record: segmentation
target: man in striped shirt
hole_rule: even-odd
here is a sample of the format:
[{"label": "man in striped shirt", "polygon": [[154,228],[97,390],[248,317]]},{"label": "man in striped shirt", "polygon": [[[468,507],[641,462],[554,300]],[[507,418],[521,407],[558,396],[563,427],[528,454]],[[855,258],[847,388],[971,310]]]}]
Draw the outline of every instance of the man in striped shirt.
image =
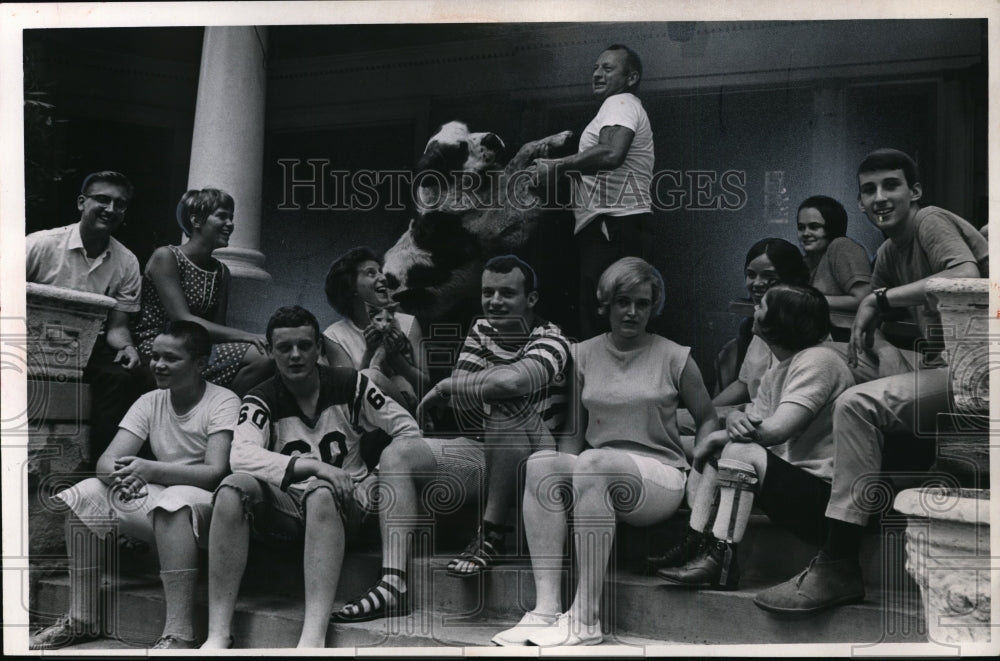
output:
[{"label": "man in striped shirt", "polygon": [[484,316],[474,322],[451,375],[435,385],[418,406],[417,415],[433,407],[452,406],[465,437],[444,439],[426,438],[416,442],[390,445],[381,456],[379,478],[383,506],[380,512],[383,553],[382,579],[377,585],[333,615],[336,622],[358,622],[410,612],[404,573],[418,517],[421,489],[430,484],[424,499],[432,509],[447,511],[482,490],[485,475],[485,506],[482,525],[465,551],[448,565],[450,573],[473,577],[492,565],[504,551],[509,511],[516,500],[519,467],[532,451],[556,448],[552,433],[559,430],[566,416],[569,345],[559,328],[534,313],[538,298],[536,277],[532,267],[513,255],[492,258],[483,268],[481,298]]}]

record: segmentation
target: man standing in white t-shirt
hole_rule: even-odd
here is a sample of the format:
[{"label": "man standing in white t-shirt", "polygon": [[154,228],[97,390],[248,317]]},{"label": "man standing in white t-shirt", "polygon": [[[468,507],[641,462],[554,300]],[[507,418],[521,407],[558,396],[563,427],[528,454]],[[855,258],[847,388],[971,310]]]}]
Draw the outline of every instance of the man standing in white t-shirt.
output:
[{"label": "man standing in white t-shirt", "polygon": [[551,181],[565,174],[571,177],[580,275],[579,294],[580,340],[594,336],[607,325],[597,313],[596,288],[600,276],[609,265],[626,256],[644,257],[643,245],[649,243],[649,223],[651,216],[650,184],[653,172],[654,156],[653,136],[648,117],[636,94],[642,74],[641,59],[631,48],[615,43],[601,53],[594,66],[592,78],[593,97],[603,102],[597,115],[582,132],[577,154],[557,159],[538,159],[538,181]]}]

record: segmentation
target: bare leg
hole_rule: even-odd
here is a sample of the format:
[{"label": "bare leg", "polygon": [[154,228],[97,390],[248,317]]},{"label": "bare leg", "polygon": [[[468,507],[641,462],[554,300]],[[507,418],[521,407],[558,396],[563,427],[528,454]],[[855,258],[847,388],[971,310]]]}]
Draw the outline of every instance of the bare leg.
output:
[{"label": "bare leg", "polygon": [[209,584],[208,635],[202,649],[219,649],[229,647],[231,640],[231,624],[239,589],[246,566],[250,535],[250,523],[245,514],[240,491],[232,487],[219,490],[216,494],[209,539]]},{"label": "bare leg", "polygon": [[[379,519],[382,541],[383,566],[405,571],[412,548],[414,527],[419,517],[419,495],[421,486],[431,479],[436,469],[436,464],[433,454],[424,441],[390,444],[383,453],[380,463],[379,477],[382,502],[392,504],[380,510]],[[398,588],[405,592],[405,582],[399,581]]]},{"label": "bare leg", "polygon": [[297,646],[301,648],[325,648],[326,635],[343,561],[345,541],[345,531],[338,506],[331,491],[324,488],[315,490],[307,496],[305,507],[305,548],[304,552],[305,592],[305,607],[302,632]]},{"label": "bare leg", "polygon": [[410,604],[398,602],[405,599],[407,591],[406,567],[422,525],[420,506],[420,494],[422,487],[436,475],[437,463],[428,442],[423,440],[412,440],[405,443],[391,443],[381,455],[378,482],[380,510],[379,514],[382,554],[382,573],[380,581],[362,595],[344,605],[334,616],[336,621],[347,622],[364,621],[406,612]]},{"label": "bare leg", "polygon": [[[483,535],[491,530],[487,523],[502,530],[509,520],[509,512],[515,504],[521,467],[533,450],[544,449],[554,449],[555,444],[539,416],[533,411],[517,411],[503,407],[495,406],[493,416],[487,421],[486,430],[485,453],[487,495],[483,516]],[[481,566],[469,560],[456,558],[448,567],[456,573],[469,573],[477,571]]]},{"label": "bare leg", "polygon": [[484,520],[499,525],[505,524],[508,519],[508,514],[515,500],[519,465],[532,453],[527,434],[508,433],[500,437],[488,435],[485,443],[487,494],[487,500],[483,516]]},{"label": "bare leg", "polygon": [[578,457],[544,450],[533,455],[528,459],[523,507],[523,514],[525,531],[528,542],[536,591],[535,613],[554,614],[561,612],[561,576],[567,530],[567,510],[570,505],[573,467]]},{"label": "bare leg", "polygon": [[191,525],[191,514],[188,508],[173,512],[154,510],[154,528],[164,589],[166,616],[163,635],[172,634],[186,640],[194,640],[194,630],[192,616],[195,604],[195,593],[197,578],[197,545]]}]

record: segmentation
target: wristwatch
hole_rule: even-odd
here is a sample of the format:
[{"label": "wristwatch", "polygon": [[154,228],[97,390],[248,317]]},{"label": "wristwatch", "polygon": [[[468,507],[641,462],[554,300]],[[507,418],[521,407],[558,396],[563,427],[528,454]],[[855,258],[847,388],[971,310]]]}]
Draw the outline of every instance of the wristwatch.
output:
[{"label": "wristwatch", "polygon": [[879,312],[885,313],[889,312],[893,309],[887,298],[887,287],[882,287],[872,291],[876,298],[876,302]]}]

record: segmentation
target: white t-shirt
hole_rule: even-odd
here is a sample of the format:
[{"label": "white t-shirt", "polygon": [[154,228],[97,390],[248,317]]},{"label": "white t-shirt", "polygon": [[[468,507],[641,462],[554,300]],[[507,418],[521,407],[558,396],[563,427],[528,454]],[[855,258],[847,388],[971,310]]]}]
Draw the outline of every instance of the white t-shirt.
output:
[{"label": "white t-shirt", "polygon": [[596,116],[585,128],[579,140],[579,152],[584,151],[598,144],[601,129],[610,126],[621,126],[630,130],[635,134],[622,166],[601,175],[578,175],[573,178],[573,202],[576,221],[575,234],[579,232],[597,215],[622,216],[651,212],[650,188],[654,164],[653,135],[647,115],[639,98],[629,92],[610,96],[605,100]]},{"label": "white t-shirt", "polygon": [[854,379],[846,363],[835,351],[820,345],[802,350],[784,361],[778,362],[763,375],[756,396],[748,407],[746,412],[763,420],[772,416],[780,404],[788,402],[804,406],[812,415],[811,423],[799,436],[779,445],[771,446],[769,450],[784,460],[830,482],[833,474],[833,454],[832,419],[834,400],[845,390],[854,385]]},{"label": "white t-shirt", "polygon": [[755,334],[749,344],[737,379],[748,386],[749,395],[751,400],[756,398],[761,380],[765,372],[778,362],[764,340]]},{"label": "white t-shirt", "polygon": [[190,465],[203,464],[208,438],[212,433],[234,429],[240,405],[240,399],[230,390],[207,382],[205,392],[199,403],[184,415],[177,415],[170,401],[170,392],[166,389],[158,389],[143,395],[134,403],[118,426],[144,439],[149,439],[152,451],[157,460],[168,463]]}]

